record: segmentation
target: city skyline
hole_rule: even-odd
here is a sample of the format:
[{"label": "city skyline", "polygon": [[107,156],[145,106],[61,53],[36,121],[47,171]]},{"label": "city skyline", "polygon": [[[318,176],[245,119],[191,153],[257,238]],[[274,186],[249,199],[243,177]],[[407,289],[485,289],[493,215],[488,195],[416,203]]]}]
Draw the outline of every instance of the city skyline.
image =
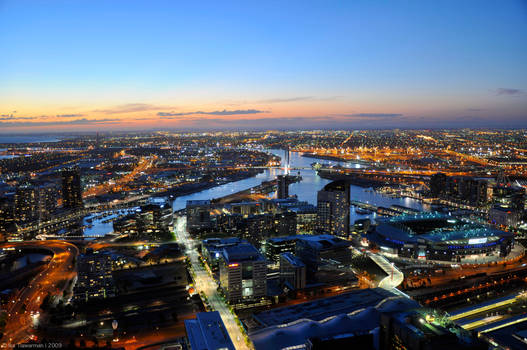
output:
[{"label": "city skyline", "polygon": [[365,2],[320,4],[299,2],[254,4],[232,3],[219,5],[213,2],[190,5],[161,1],[74,2],[3,1],[0,5],[0,48],[4,54],[0,58],[0,74],[4,83],[0,87],[0,133],[33,132],[179,129],[329,129],[498,127],[509,128],[526,127],[527,114],[527,46],[523,40],[527,31],[527,4],[521,1],[506,2],[478,1],[429,3],[415,2],[383,4]]}]

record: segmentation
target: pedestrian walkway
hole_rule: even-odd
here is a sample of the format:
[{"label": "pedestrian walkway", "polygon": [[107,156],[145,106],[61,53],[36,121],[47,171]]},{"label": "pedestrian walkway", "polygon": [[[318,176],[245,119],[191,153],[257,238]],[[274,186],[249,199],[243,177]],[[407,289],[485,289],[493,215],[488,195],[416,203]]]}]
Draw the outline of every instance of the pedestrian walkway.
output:
[{"label": "pedestrian walkway", "polygon": [[369,253],[368,255],[388,276],[383,279],[379,282],[378,287],[385,289],[390,290],[394,289],[402,283],[404,279],[404,274],[394,266],[394,264],[389,262],[385,257],[374,253]]}]

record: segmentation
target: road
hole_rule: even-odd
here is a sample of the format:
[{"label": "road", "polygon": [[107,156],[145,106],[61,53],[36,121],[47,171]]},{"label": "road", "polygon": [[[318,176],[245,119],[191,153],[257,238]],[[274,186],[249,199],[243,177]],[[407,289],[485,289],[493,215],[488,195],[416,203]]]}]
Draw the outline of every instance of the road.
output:
[{"label": "road", "polygon": [[50,250],[54,255],[43,271],[31,280],[28,285],[20,291],[14,299],[9,302],[7,323],[2,340],[2,346],[6,346],[25,342],[32,338],[32,314],[38,315],[40,307],[44,298],[49,294],[53,295],[63,292],[58,290],[57,286],[59,282],[74,277],[73,264],[74,259],[79,253],[77,247],[72,244],[62,241],[25,241],[27,242],[8,243],[1,246],[3,248],[37,248]]},{"label": "road", "polygon": [[249,347],[245,342],[244,336],[233,315],[230,311],[226,303],[221,297],[217,290],[218,285],[205,269],[201,263],[196,247],[197,242],[191,238],[186,229],[186,217],[178,217],[175,226],[176,235],[178,242],[184,244],[186,248],[186,254],[189,258],[195,275],[195,280],[196,288],[199,292],[203,292],[206,296],[210,304],[215,310],[219,312],[231,339],[237,350],[249,349]]},{"label": "road", "polygon": [[111,191],[118,192],[123,190],[126,185],[140,175],[145,172],[153,166],[157,160],[157,156],[153,156],[149,158],[147,157],[141,157],[139,161],[137,166],[129,173],[115,180],[113,184],[109,184],[105,183],[99,185],[88,189],[83,193],[83,198],[106,194]]},{"label": "road", "polygon": [[[436,269],[444,271],[444,273],[435,274],[430,273],[418,276],[407,275],[407,283],[409,287],[416,287],[422,284],[426,285],[427,287],[434,286],[438,286],[450,284],[454,280],[461,280],[480,273],[485,273],[489,276],[506,272],[505,271],[527,266],[527,256],[525,256],[523,247],[521,247],[521,252],[520,252],[512,258],[491,263],[477,264],[467,264],[461,265],[457,268],[453,268],[442,266],[437,266],[436,268],[432,265],[428,266],[424,265],[423,267],[432,270]],[[514,249],[519,249],[518,245]],[[429,278],[431,282],[427,282]]]}]

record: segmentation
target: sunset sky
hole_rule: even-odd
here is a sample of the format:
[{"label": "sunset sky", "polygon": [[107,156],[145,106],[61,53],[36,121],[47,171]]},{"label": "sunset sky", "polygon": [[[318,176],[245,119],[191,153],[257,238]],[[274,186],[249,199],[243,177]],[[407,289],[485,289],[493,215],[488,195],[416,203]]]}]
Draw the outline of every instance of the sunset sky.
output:
[{"label": "sunset sky", "polygon": [[430,1],[233,1],[35,0],[0,0],[0,133],[88,130],[213,129],[362,128],[527,127],[527,0]]}]

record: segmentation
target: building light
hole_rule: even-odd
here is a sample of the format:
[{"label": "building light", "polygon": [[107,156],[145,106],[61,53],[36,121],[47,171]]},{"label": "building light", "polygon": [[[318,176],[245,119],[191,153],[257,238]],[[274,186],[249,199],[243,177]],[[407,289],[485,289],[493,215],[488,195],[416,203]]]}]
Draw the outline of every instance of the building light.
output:
[{"label": "building light", "polygon": [[238,267],[240,265],[237,263],[232,263],[227,266],[230,268]]}]

